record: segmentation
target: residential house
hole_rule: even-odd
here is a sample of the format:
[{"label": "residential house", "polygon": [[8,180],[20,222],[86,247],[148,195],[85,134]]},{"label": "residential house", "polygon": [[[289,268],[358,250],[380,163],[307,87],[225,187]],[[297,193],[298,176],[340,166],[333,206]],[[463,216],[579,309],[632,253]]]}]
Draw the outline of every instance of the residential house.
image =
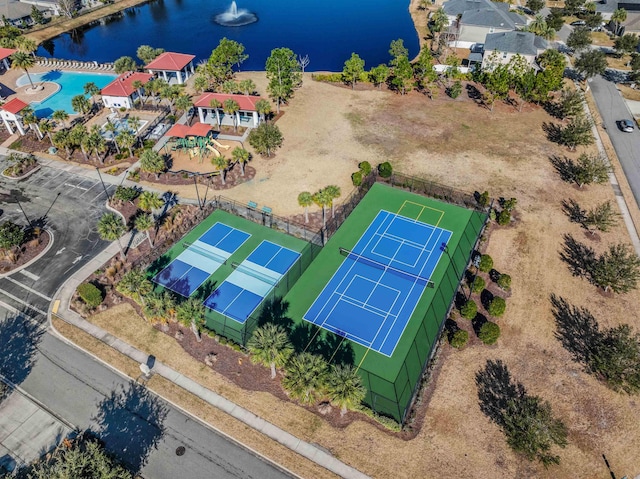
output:
[{"label": "residential house", "polygon": [[530,32],[516,31],[504,32],[494,33],[486,35],[482,65],[482,69],[487,69],[491,70],[494,66],[494,62],[502,64],[508,64],[515,55],[520,55],[525,59],[530,66],[535,67],[535,58],[547,48],[547,42],[543,39]]},{"label": "residential house", "polygon": [[449,38],[449,45],[458,48],[469,48],[476,43],[484,43],[487,34],[512,31],[523,28],[527,23],[526,18],[514,12],[510,12],[508,3],[493,2],[489,0],[449,0],[443,4],[443,8],[449,19],[450,24],[447,31]]},{"label": "residential house", "polygon": [[141,93],[134,87],[134,83],[139,81],[144,85],[153,78],[153,74],[138,72],[133,72],[129,71],[122,74],[101,90],[101,95],[103,103],[106,108],[123,108],[130,109],[134,107],[135,101]]},{"label": "residential house", "polygon": [[[32,4],[15,0],[5,0],[0,3],[0,17],[2,18],[2,22],[5,26],[28,27],[35,23],[31,17],[32,9]],[[46,17],[50,17],[52,14],[49,8],[40,5],[36,2],[35,4],[37,9]]]}]

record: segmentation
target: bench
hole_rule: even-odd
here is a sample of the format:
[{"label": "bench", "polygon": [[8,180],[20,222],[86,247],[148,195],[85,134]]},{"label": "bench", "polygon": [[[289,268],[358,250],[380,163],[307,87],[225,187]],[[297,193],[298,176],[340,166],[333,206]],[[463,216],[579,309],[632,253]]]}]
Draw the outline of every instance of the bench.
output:
[{"label": "bench", "polygon": [[270,207],[264,206],[262,208],[262,212],[265,214],[270,215],[272,213],[272,209]]},{"label": "bench", "polygon": [[256,209],[257,207],[257,203],[253,201],[249,201],[247,206],[251,209]]}]

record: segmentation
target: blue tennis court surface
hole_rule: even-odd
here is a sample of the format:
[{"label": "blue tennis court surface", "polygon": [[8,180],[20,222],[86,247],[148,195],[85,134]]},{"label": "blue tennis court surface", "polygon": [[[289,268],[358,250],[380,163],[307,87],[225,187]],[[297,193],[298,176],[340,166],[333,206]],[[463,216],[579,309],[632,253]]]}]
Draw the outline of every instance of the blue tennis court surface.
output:
[{"label": "blue tennis court surface", "polygon": [[187,298],[203,283],[249,238],[250,234],[231,227],[222,223],[216,223],[179,255],[165,268],[153,278],[153,281]]},{"label": "blue tennis court surface", "polygon": [[205,306],[241,323],[245,322],[262,301],[301,255],[294,251],[264,240],[226,279],[204,302]]},{"label": "blue tennis court surface", "polygon": [[328,283],[305,314],[304,319],[325,329],[386,355],[391,356],[433,272],[452,233],[441,228],[381,210]]}]

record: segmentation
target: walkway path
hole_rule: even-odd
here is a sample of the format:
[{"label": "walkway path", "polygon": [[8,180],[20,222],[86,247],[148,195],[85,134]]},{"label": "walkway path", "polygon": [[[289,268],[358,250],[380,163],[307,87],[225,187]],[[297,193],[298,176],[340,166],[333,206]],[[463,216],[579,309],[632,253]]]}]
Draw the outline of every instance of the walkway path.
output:
[{"label": "walkway path", "polygon": [[[152,372],[163,377],[252,428],[332,472],[342,477],[350,479],[366,479],[368,476],[345,464],[320,448],[300,439],[190,379],[173,369],[156,360]],[[74,274],[59,290],[55,296],[49,311],[49,320],[52,314],[81,329],[137,362],[147,364],[148,354],[133,347],[86,320],[69,308],[71,299],[78,285],[94,272],[100,268],[115,255],[119,253],[119,246],[114,242]],[[129,241],[128,234],[124,239],[125,244]],[[50,321],[50,328],[54,329]]]}]

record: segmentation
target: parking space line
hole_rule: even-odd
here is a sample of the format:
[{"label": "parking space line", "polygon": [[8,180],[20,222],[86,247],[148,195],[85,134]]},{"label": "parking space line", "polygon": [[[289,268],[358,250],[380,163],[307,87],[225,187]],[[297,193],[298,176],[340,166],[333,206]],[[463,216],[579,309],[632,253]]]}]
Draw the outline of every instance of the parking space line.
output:
[{"label": "parking space line", "polygon": [[25,269],[21,269],[19,272],[23,275],[35,281],[39,280],[40,278],[40,277],[30,272]]},{"label": "parking space line", "polygon": [[46,182],[39,186],[43,187],[47,185],[48,183],[57,178],[65,172],[61,171],[57,171],[56,169],[57,174],[47,179],[47,181]]},{"label": "parking space line", "polygon": [[0,289],[0,293],[17,302],[22,304],[28,308],[46,316],[47,312],[43,311],[15,296],[9,293],[4,290]]},{"label": "parking space line", "polygon": [[99,184],[99,182],[95,182],[90,188],[80,195],[79,196],[79,197],[83,197],[84,195],[90,191]]},{"label": "parking space line", "polygon": [[21,283],[10,277],[9,277],[4,278],[15,284],[32,293],[46,300],[50,301],[53,299],[49,297],[25,285]]}]

